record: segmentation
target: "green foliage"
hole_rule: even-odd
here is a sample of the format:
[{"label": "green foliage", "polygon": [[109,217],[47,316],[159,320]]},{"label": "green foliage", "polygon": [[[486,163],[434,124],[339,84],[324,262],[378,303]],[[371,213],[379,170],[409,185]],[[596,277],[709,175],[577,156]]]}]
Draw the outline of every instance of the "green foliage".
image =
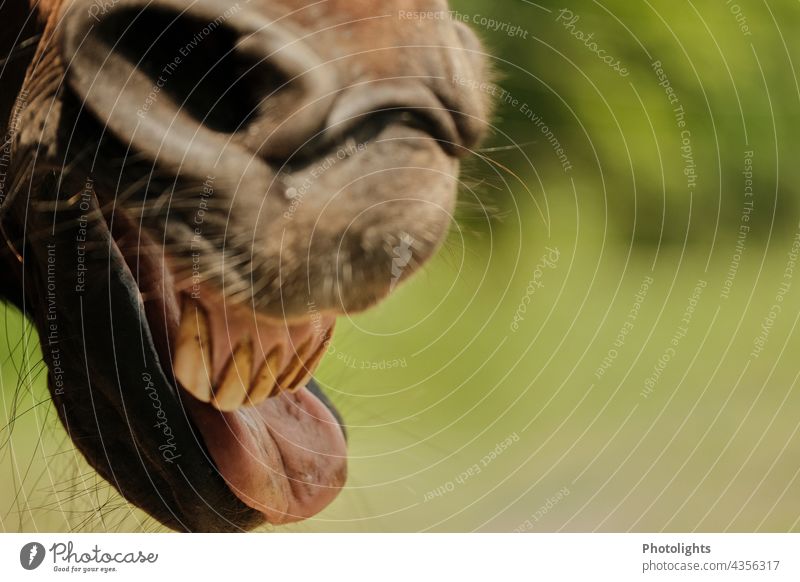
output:
[{"label": "green foliage", "polygon": [[[754,152],[755,184],[754,237],[766,238],[774,217],[778,227],[794,224],[797,213],[800,179],[794,158],[800,146],[800,91],[793,65],[800,61],[800,41],[793,32],[800,26],[800,11],[793,2],[726,2],[704,3],[617,0],[609,2],[578,0],[568,4],[569,17],[563,5],[547,6],[524,0],[497,2],[465,0],[454,2],[454,10],[483,37],[504,89],[542,117],[565,149],[575,169],[565,173],[543,133],[514,106],[500,102],[492,146],[520,145],[521,152],[498,153],[494,156],[533,185],[544,175],[540,195],[560,195],[568,178],[592,186],[583,199],[607,210],[615,235],[626,241],[633,231],[637,243],[682,243],[688,233],[689,241],[708,240],[724,231],[738,228],[744,193],[743,169],[745,150]],[[685,129],[688,134],[698,181],[693,189],[687,188],[681,133]],[[601,60],[593,49],[606,51],[630,73],[625,77]],[[652,64],[658,60],[677,101],[671,104]],[[674,109],[683,106],[686,128],[677,127]],[[510,26],[481,25],[485,17]],[[515,24],[523,27],[525,35],[509,34]]]}]

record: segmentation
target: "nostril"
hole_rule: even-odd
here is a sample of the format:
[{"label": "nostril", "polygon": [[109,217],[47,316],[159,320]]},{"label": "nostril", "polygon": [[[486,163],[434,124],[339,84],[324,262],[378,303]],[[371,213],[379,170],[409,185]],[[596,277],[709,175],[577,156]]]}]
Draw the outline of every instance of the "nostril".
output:
[{"label": "nostril", "polygon": [[325,66],[290,23],[269,18],[264,7],[218,0],[115,0],[107,10],[92,14],[84,0],[64,0],[58,34],[64,60],[68,64],[67,82],[86,109],[118,138],[132,141],[139,150],[157,158],[161,164],[187,171],[187,159],[192,160],[190,173],[205,172],[209,164],[233,173],[244,170],[244,154],[265,159],[286,158],[322,127],[338,87],[336,67]]},{"label": "nostril", "polygon": [[151,90],[145,95],[139,111],[145,114],[161,100],[170,100],[172,106],[180,108],[211,130],[230,134],[244,129],[257,110],[261,100],[287,84],[287,78],[268,61],[256,59],[237,50],[239,34],[219,19],[211,21],[195,16],[188,12],[180,13],[157,7],[125,8],[113,11],[101,20],[95,31],[93,40],[102,52],[113,53],[132,69],[136,68],[152,82]]}]

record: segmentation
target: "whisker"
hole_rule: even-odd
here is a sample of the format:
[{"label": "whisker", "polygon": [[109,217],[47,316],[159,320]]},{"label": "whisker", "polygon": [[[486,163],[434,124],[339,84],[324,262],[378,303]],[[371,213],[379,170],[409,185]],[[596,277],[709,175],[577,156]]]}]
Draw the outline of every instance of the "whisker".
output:
[{"label": "whisker", "polygon": [[0,60],[0,68],[4,67],[9,63],[21,57],[34,52],[42,36],[41,34],[37,34],[23,40],[11,48],[8,56]]}]

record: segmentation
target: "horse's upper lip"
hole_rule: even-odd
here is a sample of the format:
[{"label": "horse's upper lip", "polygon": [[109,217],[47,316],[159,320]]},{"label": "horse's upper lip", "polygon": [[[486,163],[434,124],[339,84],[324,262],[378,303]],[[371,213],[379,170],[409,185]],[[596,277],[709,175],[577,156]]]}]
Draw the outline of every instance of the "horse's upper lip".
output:
[{"label": "horse's upper lip", "polygon": [[353,134],[366,123],[368,117],[396,114],[406,114],[397,119],[406,124],[419,126],[436,139],[445,151],[452,155],[459,155],[461,139],[452,112],[446,109],[439,97],[418,80],[405,79],[372,81],[356,85],[344,91],[337,99],[327,118],[325,134],[333,142],[341,141],[344,137]]}]

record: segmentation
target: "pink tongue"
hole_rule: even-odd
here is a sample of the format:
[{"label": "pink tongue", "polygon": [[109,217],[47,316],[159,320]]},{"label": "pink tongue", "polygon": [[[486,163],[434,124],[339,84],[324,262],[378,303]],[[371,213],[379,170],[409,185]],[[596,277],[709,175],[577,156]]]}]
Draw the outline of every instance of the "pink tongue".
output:
[{"label": "pink tongue", "polygon": [[256,406],[226,413],[188,397],[192,417],[200,431],[218,469],[235,495],[248,506],[261,512],[270,524],[283,524],[308,518],[323,510],[335,497],[346,480],[346,445],[341,428],[327,407],[304,387],[294,394],[283,393]]}]

